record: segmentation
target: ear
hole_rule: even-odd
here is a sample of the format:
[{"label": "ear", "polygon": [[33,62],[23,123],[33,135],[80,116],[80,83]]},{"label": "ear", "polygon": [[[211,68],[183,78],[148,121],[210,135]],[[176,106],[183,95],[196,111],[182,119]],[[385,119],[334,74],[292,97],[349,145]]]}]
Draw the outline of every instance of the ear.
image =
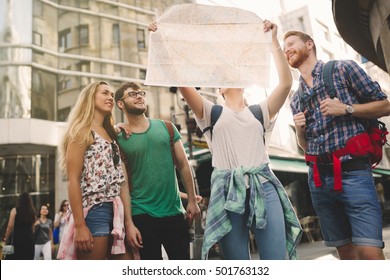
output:
[{"label": "ear", "polygon": [[309,50],[313,49],[314,43],[312,40],[308,40],[306,43],[306,45]]},{"label": "ear", "polygon": [[124,107],[124,105],[123,101],[120,100],[116,102],[117,105],[120,110],[123,111]]}]

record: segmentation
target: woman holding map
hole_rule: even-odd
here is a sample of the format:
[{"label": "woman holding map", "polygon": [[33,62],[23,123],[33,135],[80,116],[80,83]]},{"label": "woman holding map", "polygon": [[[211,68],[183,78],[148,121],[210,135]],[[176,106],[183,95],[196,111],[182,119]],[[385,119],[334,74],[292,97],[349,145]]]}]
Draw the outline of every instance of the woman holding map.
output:
[{"label": "woman holding map", "polygon": [[[249,245],[249,230],[253,231],[261,260],[273,260],[296,259],[296,248],[302,233],[299,221],[284,189],[280,182],[269,168],[269,158],[266,150],[279,110],[283,105],[290,91],[292,84],[292,76],[284,54],[277,39],[277,25],[265,19],[263,23],[263,31],[272,33],[271,51],[279,79],[278,83],[269,96],[251,109],[247,106],[244,96],[244,88],[220,88],[219,91],[224,100],[221,113],[214,126],[211,125],[212,113],[216,111],[214,104],[200,95],[195,87],[179,87],[181,93],[195,115],[197,124],[205,134],[212,156],[213,171],[211,181],[211,193],[206,220],[206,226],[202,250],[202,258],[207,258],[209,249],[218,241],[224,259],[250,259]],[[152,23],[149,27],[149,31],[158,32],[157,23]],[[230,49],[235,46],[225,46]]]}]

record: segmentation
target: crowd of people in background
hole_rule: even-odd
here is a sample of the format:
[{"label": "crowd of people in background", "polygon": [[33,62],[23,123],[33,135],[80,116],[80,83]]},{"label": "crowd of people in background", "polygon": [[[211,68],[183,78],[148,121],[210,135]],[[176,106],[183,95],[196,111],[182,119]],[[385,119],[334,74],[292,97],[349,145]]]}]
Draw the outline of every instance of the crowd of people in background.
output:
[{"label": "crowd of people in background", "polygon": [[42,204],[37,212],[35,209],[31,195],[27,192],[24,193],[20,194],[15,207],[11,210],[5,234],[3,238],[3,243],[13,245],[14,249],[14,254],[4,255],[3,258],[9,260],[39,260],[37,259],[50,260],[56,258],[55,251],[55,247],[53,241],[53,231],[55,227],[60,226],[64,228],[67,209],[69,204],[67,199],[61,203],[61,210],[56,215],[56,219],[58,218],[58,224],[54,224],[50,218],[49,207],[47,204]]}]

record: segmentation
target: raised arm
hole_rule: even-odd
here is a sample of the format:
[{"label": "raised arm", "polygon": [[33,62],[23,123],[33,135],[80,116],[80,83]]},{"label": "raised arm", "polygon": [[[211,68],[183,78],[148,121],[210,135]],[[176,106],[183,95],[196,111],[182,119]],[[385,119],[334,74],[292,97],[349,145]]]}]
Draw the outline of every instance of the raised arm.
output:
[{"label": "raised arm", "polygon": [[194,88],[188,87],[179,87],[180,92],[190,108],[191,108],[193,112],[198,119],[203,119],[203,99],[199,92]]},{"label": "raised arm", "polygon": [[264,31],[272,31],[272,45],[271,50],[278,74],[279,82],[273,91],[268,99],[268,104],[269,116],[271,120],[278,112],[283,105],[291,89],[293,80],[291,72],[288,64],[282,49],[277,38],[277,25],[273,23],[266,20],[264,23]]}]

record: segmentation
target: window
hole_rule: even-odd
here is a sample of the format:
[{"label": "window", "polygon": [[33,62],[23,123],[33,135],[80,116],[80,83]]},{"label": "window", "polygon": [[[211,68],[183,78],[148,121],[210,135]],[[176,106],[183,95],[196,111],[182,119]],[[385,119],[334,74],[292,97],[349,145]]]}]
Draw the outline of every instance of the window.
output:
[{"label": "window", "polygon": [[115,24],[113,24],[112,29],[112,43],[114,46],[118,46],[120,42],[120,33],[119,24],[117,23]]},{"label": "window", "polygon": [[89,0],[79,0],[79,7],[83,9],[89,9]]},{"label": "window", "polygon": [[330,32],[329,27],[324,24],[323,24],[319,22],[318,21],[319,25],[321,31],[322,29],[324,39],[328,41],[329,42],[331,42],[331,36]]},{"label": "window", "polygon": [[34,1],[33,4],[33,15],[37,17],[42,17],[43,15],[43,5],[41,1]]},{"label": "window", "polygon": [[[72,84],[72,80],[70,76],[65,75],[61,75],[58,77],[58,81],[57,88],[58,86],[58,91],[62,91],[64,90],[71,89],[73,85]],[[70,64],[69,66],[66,67],[66,70],[70,70],[71,68]]]},{"label": "window", "polygon": [[[42,153],[38,152],[39,148],[35,148],[33,144],[28,149],[32,155],[26,155],[20,154],[16,151],[15,155],[0,156],[0,180],[1,184],[0,201],[1,208],[0,211],[0,217],[9,217],[9,212],[15,205],[18,195],[24,192],[30,192],[34,206],[38,209],[42,203],[49,203],[50,205],[54,205],[55,167],[56,159],[55,161],[54,151],[49,151],[46,153]],[[1,227],[3,233],[8,223],[2,220]],[[51,213],[55,213],[56,209],[50,208]]]},{"label": "window", "polygon": [[88,45],[89,43],[89,29],[88,25],[80,25],[79,28],[79,45]]},{"label": "window", "polygon": [[302,32],[306,32],[306,30],[304,22],[304,16],[303,18],[302,16],[298,18],[300,29]]},{"label": "window", "polygon": [[33,32],[33,44],[38,46],[42,46],[42,36],[41,34],[37,32]]},{"label": "window", "polygon": [[[78,70],[79,71],[85,73],[89,73],[90,71],[90,62],[88,61],[80,61],[77,66]],[[91,82],[89,77],[80,76],[80,82],[82,86],[84,86]]]},{"label": "window", "polygon": [[58,112],[58,121],[64,121],[62,122],[66,121],[71,110],[71,107],[66,107],[62,109],[59,109]]},{"label": "window", "polygon": [[145,79],[146,77],[146,69],[140,69],[139,74],[139,79]]},{"label": "window", "polygon": [[33,71],[32,74],[32,91],[37,94],[43,94],[42,77],[40,72],[38,71]]},{"label": "window", "polygon": [[62,52],[67,49],[71,47],[71,32],[70,28],[64,30],[59,32],[59,41],[58,39],[59,47],[59,51]]},{"label": "window", "polygon": [[145,30],[143,29],[137,29],[137,45],[139,49],[144,49],[146,48],[145,39]]},{"label": "window", "polygon": [[48,114],[47,110],[43,109],[39,107],[33,107],[32,111],[33,111],[32,113],[34,118],[38,119],[47,120],[48,118]]}]

